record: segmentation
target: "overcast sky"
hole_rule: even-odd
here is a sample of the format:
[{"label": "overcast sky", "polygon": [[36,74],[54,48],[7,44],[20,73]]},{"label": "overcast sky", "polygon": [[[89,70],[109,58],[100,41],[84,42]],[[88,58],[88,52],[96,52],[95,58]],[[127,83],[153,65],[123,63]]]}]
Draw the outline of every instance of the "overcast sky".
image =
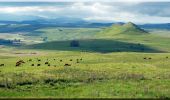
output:
[{"label": "overcast sky", "polygon": [[100,2],[102,1],[84,2],[73,1],[71,2],[0,2],[0,20],[15,20],[19,21],[24,20],[31,20],[43,18],[48,19],[53,19],[63,17],[76,18],[94,22],[128,22],[130,21],[136,23],[170,23],[170,2],[122,2],[124,1],[118,2]]}]

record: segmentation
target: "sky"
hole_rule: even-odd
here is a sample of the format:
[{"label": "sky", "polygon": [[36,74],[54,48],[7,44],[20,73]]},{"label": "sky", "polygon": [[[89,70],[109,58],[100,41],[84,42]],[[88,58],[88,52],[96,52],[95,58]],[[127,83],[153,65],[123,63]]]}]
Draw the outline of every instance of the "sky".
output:
[{"label": "sky", "polygon": [[45,1],[39,0],[35,2],[28,0],[24,2],[20,0],[5,0],[7,1],[0,0],[0,20],[20,21],[25,20],[47,19],[66,18],[70,18],[79,19],[91,22],[102,22],[106,23],[117,22],[132,22],[140,24],[147,23],[170,23],[170,1],[165,0],[165,2],[159,1],[152,1],[148,2],[139,0],[135,1],[133,0],[129,0],[125,1],[121,0],[117,1],[118,2],[112,1],[102,2],[101,0],[97,0],[93,1],[87,0],[82,2],[73,0],[69,1],[70,0],[62,1],[56,0],[49,2],[50,1]]}]

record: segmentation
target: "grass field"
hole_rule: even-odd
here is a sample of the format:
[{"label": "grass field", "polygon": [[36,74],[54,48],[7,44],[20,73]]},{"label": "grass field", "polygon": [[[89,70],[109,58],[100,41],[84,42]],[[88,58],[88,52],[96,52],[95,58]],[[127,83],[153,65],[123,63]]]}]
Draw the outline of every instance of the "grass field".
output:
[{"label": "grass field", "polygon": [[[144,34],[111,34],[112,32],[107,33],[107,35],[100,35],[103,29],[93,28],[43,28],[36,31],[43,32],[37,36],[33,36],[35,40],[46,37],[48,39],[43,43],[26,45],[19,47],[0,47],[0,64],[5,64],[4,66],[0,66],[0,98],[7,97],[32,97],[51,98],[55,97],[60,98],[170,98],[170,52],[170,41],[169,37],[164,37],[154,33]],[[80,41],[80,47],[70,47],[70,41],[76,39]],[[16,62],[20,60],[26,61],[20,66],[16,68]],[[40,63],[40,67],[36,65]],[[50,64],[45,64],[46,61]]]},{"label": "grass field", "polygon": [[[170,67],[170,58],[165,58],[170,56],[170,53],[158,53],[154,54],[148,53],[128,53],[124,52],[120,53],[113,53],[103,54],[97,53],[75,52],[64,52],[60,51],[56,52],[52,51],[48,51],[49,53],[44,56],[31,56],[27,57],[25,56],[21,58],[17,57],[13,57],[1,56],[1,63],[4,63],[6,67],[0,67],[0,74],[1,77],[0,82],[0,96],[3,97],[60,97],[85,98],[93,98],[101,97],[105,98],[108,97],[125,98],[123,97],[130,98],[165,98],[169,97],[170,89],[170,73],[169,75]],[[19,60],[20,58],[27,62],[20,67],[15,67],[15,62]],[[45,65],[44,62],[49,58],[50,66]],[[76,59],[81,59],[82,57],[82,61],[76,62]],[[71,66],[63,66],[67,63],[71,64]],[[42,59],[38,63],[36,58],[37,58]],[[32,59],[32,62],[28,62],[27,59]],[[31,66],[31,64],[35,64],[35,66]],[[37,64],[41,64],[41,66],[37,66]],[[151,58],[153,59],[144,59],[145,58]],[[61,58],[64,61],[60,62]],[[70,61],[71,58],[74,61]]]}]

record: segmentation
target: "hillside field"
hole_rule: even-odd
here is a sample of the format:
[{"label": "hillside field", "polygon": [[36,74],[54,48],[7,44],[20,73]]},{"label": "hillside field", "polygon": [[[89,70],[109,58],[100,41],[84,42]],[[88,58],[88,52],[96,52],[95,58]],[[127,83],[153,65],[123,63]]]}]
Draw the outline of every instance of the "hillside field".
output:
[{"label": "hillside field", "polygon": [[[148,33],[131,24],[127,26],[117,26],[121,30],[115,30],[112,26],[108,28],[63,28],[59,27],[55,28],[42,28],[34,31],[38,32],[37,36],[27,33],[20,33],[19,37],[25,41],[23,45],[17,47],[11,46],[0,46],[0,98],[9,98],[11,97],[16,98],[21,97],[26,98],[33,98],[37,97],[46,98],[170,98],[170,44],[170,38],[159,34],[154,31]],[[80,46],[76,47],[70,47],[70,41],[75,40],[79,41]],[[20,60],[25,61],[20,66],[16,66],[16,62]],[[0,38],[7,38],[7,34],[0,33],[1,34]],[[17,38],[19,34],[15,33],[10,38]],[[40,41],[38,42],[32,42],[30,41]],[[48,62],[48,64],[44,63]]]}]

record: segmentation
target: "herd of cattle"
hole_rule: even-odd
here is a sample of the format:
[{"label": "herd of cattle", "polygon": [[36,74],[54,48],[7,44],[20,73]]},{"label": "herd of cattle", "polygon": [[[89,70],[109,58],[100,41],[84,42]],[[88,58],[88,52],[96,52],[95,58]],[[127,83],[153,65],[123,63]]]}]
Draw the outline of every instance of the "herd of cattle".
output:
[{"label": "herd of cattle", "polygon": [[[43,62],[41,59],[36,58],[36,60],[34,60],[35,63],[35,61],[39,63],[37,64],[32,63],[31,66],[41,66],[42,62],[43,63],[45,64],[43,65],[52,66],[50,63],[49,59],[45,59],[47,60]],[[33,59],[28,59],[27,61],[21,60],[17,61],[15,65],[17,67],[19,67],[23,64],[27,62],[31,63],[32,62],[33,62]],[[74,60],[76,61],[76,63],[80,63],[80,61],[84,60],[81,58],[79,59]],[[71,64],[69,63],[64,63],[64,66],[71,66]],[[5,64],[0,64],[0,67],[5,66]],[[60,58],[59,62],[63,62],[62,58],[61,60]],[[68,60],[71,62],[73,61],[73,59]],[[55,67],[56,67],[56,65],[52,65]],[[54,61],[57,59],[53,59]],[[40,62],[41,62],[41,63],[40,64]]]},{"label": "herd of cattle", "polygon": [[[15,66],[18,67],[25,63],[27,63],[23,60],[18,60],[20,61],[17,61]],[[45,65],[50,66],[51,66],[50,61],[49,63],[49,59],[48,59],[44,62]],[[151,60],[153,58],[149,57],[144,57],[143,59],[147,60]],[[34,64],[32,63],[31,66],[41,66],[41,64],[40,63],[36,64]],[[83,60],[81,57],[80,59],[76,59],[76,63],[78,63]],[[64,66],[71,66],[71,64],[67,63],[65,63]],[[37,58],[36,60],[37,62],[41,62],[42,60]],[[33,62],[33,59],[29,59],[27,62]],[[0,67],[5,66],[5,64],[0,64]],[[170,57],[167,56],[164,58],[168,59]],[[72,59],[68,60],[71,62],[74,60]],[[58,61],[63,62],[63,60],[61,59]],[[52,65],[55,67],[56,67],[56,65]],[[54,61],[57,59],[53,59]]]},{"label": "herd of cattle", "polygon": [[[145,60],[149,59],[149,60],[153,58],[149,57],[145,57],[142,59],[147,59]],[[164,57],[167,59],[168,59],[168,56]]]}]

